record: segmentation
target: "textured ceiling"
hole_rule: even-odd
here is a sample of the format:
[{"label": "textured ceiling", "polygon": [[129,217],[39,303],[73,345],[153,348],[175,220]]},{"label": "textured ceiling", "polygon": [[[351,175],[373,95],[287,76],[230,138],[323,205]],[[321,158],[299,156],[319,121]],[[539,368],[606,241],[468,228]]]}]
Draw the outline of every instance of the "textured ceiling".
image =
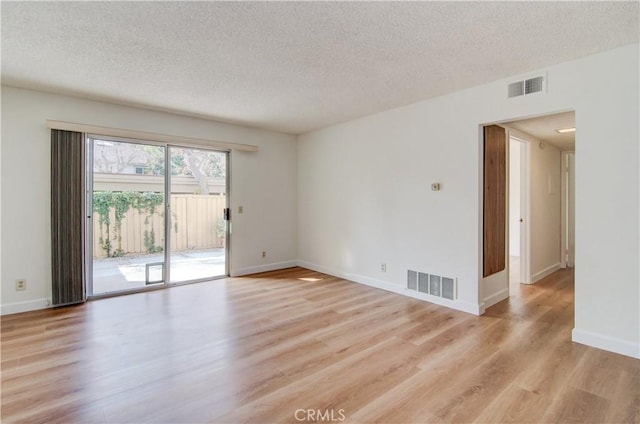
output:
[{"label": "textured ceiling", "polygon": [[564,151],[570,151],[575,150],[575,133],[557,133],[558,129],[575,128],[575,115],[574,111],[556,114],[510,122],[505,124],[506,125],[545,141],[555,146]]},{"label": "textured ceiling", "polygon": [[442,94],[507,77],[638,41],[638,2],[210,2],[2,2],[2,83],[176,112],[286,132],[300,133]]}]

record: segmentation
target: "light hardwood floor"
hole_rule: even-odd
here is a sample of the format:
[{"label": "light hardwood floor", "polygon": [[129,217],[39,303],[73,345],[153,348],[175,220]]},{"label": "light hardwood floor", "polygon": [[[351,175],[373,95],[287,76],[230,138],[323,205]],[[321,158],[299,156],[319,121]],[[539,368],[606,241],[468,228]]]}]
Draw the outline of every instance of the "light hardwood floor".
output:
[{"label": "light hardwood floor", "polygon": [[[570,342],[573,319],[573,274],[562,270],[531,286],[512,285],[512,297],[489,309],[483,317],[477,317],[299,268],[90,302],[79,306],[2,317],[2,350],[1,415],[3,423],[102,423],[185,422],[254,423],[296,422],[296,410],[321,410],[321,418],[363,423],[514,422],[556,422],[637,423],[640,418],[640,361]],[[306,411],[298,412],[297,418],[308,418]]]}]

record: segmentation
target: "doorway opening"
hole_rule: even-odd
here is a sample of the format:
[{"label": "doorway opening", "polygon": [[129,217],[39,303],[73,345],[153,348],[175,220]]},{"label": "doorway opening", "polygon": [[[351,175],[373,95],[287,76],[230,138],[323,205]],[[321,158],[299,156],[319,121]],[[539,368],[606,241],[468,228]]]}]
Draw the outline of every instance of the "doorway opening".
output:
[{"label": "doorway opening", "polygon": [[515,287],[510,284],[532,284],[573,263],[574,242],[573,217],[575,213],[573,194],[574,186],[572,168],[575,161],[575,113],[571,111],[530,118],[483,125],[483,205],[482,218],[483,228],[482,243],[481,298],[485,308],[509,297]]},{"label": "doorway opening", "polygon": [[171,146],[169,152],[170,168],[170,183],[171,213],[169,217],[170,227],[170,266],[167,271],[169,275],[168,282],[174,284],[206,280],[227,275],[227,222],[225,214],[228,202],[226,176],[227,153],[192,148]]},{"label": "doorway opening", "polygon": [[158,143],[88,135],[87,140],[87,291],[90,297],[106,296],[162,288],[172,285],[208,280],[228,276],[228,180],[227,169],[228,153],[217,151]]},{"label": "doorway opening", "polygon": [[[510,258],[517,249],[512,243],[519,234],[529,230],[529,243],[520,243],[520,264],[515,262],[516,268],[520,267],[520,283],[534,283],[561,268],[573,265],[573,253],[575,248],[574,223],[575,212],[573,175],[575,164],[575,112],[571,111],[508,122],[503,125],[507,128],[510,138],[510,147],[515,147],[510,153],[511,162],[516,160],[517,152],[524,153],[526,160],[520,160],[522,174],[518,177],[510,162],[509,195],[520,186],[520,200],[521,214],[524,221],[517,227],[517,217],[513,216],[509,222],[510,244]],[[512,143],[513,139],[524,141],[519,150]],[[509,203],[509,210],[517,210],[516,201],[512,199]],[[527,263],[523,260],[528,252],[529,259],[529,273],[526,269]],[[516,276],[518,271],[510,270],[510,276]],[[531,217],[526,221],[527,211]]]},{"label": "doorway opening", "polygon": [[[573,263],[574,236],[573,225],[574,208],[573,169],[575,161],[575,112],[566,112],[508,122],[504,124],[509,134],[511,150],[509,154],[509,178],[519,182],[510,185],[508,193],[520,199],[509,199],[509,266],[513,265],[516,269],[510,271],[510,280],[526,284],[534,283],[561,268]],[[520,165],[519,176],[517,170]],[[518,257],[518,243],[520,250]]]}]

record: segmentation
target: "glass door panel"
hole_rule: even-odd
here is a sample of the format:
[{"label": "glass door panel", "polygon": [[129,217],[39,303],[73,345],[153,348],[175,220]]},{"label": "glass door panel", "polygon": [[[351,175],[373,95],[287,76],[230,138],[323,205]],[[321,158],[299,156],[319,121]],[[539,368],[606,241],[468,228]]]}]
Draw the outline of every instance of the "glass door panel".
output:
[{"label": "glass door panel", "polygon": [[169,276],[171,284],[210,279],[227,275],[226,257],[227,225],[224,214],[227,207],[227,154],[223,152],[169,146],[169,159],[171,168],[170,177],[170,263]]},{"label": "glass door panel", "polygon": [[90,295],[98,295],[135,290],[165,285],[164,271],[165,219],[165,147],[131,142],[120,142],[90,138],[89,143],[92,150],[92,196],[90,220],[93,227],[90,236],[90,247],[93,257],[90,289]]}]

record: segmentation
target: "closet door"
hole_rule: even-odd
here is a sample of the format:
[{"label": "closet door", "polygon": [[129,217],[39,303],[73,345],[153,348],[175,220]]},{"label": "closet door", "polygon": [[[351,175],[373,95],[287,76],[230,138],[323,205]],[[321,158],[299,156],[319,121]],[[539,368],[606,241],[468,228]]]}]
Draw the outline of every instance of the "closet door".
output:
[{"label": "closet door", "polygon": [[501,127],[496,125],[484,126],[484,197],[483,232],[483,276],[486,277],[501,271],[505,269],[506,243],[506,131]]}]

